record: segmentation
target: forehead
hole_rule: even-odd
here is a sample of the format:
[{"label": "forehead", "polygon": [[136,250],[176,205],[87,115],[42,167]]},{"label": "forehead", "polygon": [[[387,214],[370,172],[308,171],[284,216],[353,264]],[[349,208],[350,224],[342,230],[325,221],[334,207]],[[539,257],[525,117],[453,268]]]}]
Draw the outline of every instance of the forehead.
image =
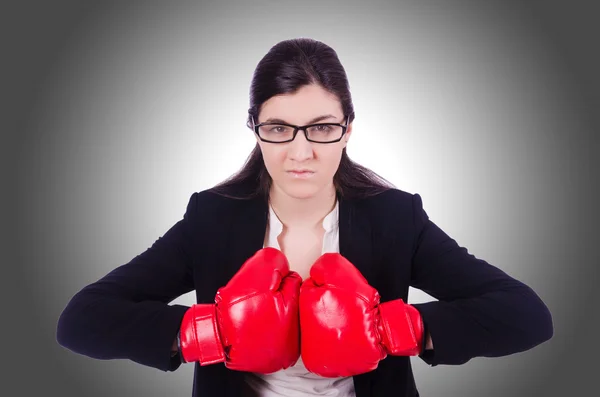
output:
[{"label": "forehead", "polygon": [[278,118],[294,124],[302,124],[319,115],[328,114],[334,115],[339,121],[343,116],[341,104],[337,97],[319,86],[315,85],[310,85],[302,87],[293,94],[278,95],[270,98],[263,103],[258,117],[261,121],[270,118]]}]

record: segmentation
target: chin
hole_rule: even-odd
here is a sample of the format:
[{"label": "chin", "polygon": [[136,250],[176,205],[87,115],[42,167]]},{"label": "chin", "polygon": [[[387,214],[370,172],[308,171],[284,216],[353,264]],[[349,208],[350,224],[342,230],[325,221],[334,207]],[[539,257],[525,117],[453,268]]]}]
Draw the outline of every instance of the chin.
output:
[{"label": "chin", "polygon": [[308,184],[299,184],[295,186],[286,185],[288,186],[280,186],[283,192],[291,197],[298,199],[303,199],[310,198],[316,195],[319,191],[319,187],[314,185]]}]

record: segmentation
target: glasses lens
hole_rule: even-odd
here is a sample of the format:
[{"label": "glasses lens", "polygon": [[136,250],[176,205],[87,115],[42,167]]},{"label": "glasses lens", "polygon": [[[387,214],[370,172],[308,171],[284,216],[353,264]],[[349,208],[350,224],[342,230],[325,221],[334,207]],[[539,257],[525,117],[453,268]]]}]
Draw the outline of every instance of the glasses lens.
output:
[{"label": "glasses lens", "polygon": [[335,141],[340,139],[344,128],[338,125],[328,124],[320,124],[307,128],[308,137],[310,140],[318,142],[328,142]]},{"label": "glasses lens", "polygon": [[271,141],[276,142],[291,140],[293,136],[294,128],[288,126],[275,124],[266,124],[268,125],[263,125],[258,128],[258,132],[261,138]]}]

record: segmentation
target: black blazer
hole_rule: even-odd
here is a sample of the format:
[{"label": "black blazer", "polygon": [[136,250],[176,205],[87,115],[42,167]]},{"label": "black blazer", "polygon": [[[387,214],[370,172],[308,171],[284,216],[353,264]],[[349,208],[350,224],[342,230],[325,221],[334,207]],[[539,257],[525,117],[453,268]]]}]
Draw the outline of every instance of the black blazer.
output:
[{"label": "black blazer", "polygon": [[[423,208],[420,195],[392,189],[371,198],[352,200],[339,197],[339,235],[340,253],[356,266],[372,286],[380,292],[382,302],[400,298],[407,302],[409,286],[422,290],[438,300],[413,305],[420,311],[435,348],[418,356],[430,366],[463,364],[475,357],[499,357],[527,350],[551,338],[553,334],[552,317],[547,307],[531,288],[495,267],[469,253],[429,219]],[[183,217],[147,250],[74,295],[60,316],[57,328],[57,343],[75,352],[97,359],[127,359],[164,371],[175,371],[181,364],[178,356],[171,357],[171,348],[187,306],[168,303],[195,289],[198,303],[213,303],[218,288],[226,284],[244,262],[263,246],[268,217],[268,202],[264,199],[242,200],[227,198],[206,190],[192,194]],[[374,371],[353,377],[357,396],[419,396],[414,380],[409,357],[387,356]],[[192,396],[240,396],[244,389],[243,372],[228,370],[223,363],[201,367],[198,363],[186,363],[195,366]]]}]

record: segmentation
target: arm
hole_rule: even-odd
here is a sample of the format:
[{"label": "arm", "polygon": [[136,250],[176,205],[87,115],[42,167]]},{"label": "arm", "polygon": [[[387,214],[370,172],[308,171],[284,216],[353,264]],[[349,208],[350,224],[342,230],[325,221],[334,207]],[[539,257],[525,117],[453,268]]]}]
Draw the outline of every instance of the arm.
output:
[{"label": "arm", "polygon": [[412,258],[411,286],[422,290],[439,300],[413,305],[421,314],[431,338],[436,344],[435,350],[427,350],[420,357],[430,365],[446,364],[455,365],[462,364],[474,357],[500,357],[527,350],[551,338],[553,334],[552,317],[547,307],[530,287],[511,277],[501,270],[474,256],[458,244],[429,219],[423,208],[420,196],[416,193],[412,199],[414,225],[416,238]]},{"label": "arm", "polygon": [[188,306],[167,304],[176,298],[194,289],[191,265],[191,247],[192,225],[197,224],[197,210],[198,192],[191,196],[183,218],[173,226],[148,249],[125,264],[115,269],[99,280],[87,286],[75,294],[59,317],[56,336],[59,344],[77,353],[98,359],[127,359],[165,371],[174,371],[181,363],[178,357],[171,355],[174,340]]}]

